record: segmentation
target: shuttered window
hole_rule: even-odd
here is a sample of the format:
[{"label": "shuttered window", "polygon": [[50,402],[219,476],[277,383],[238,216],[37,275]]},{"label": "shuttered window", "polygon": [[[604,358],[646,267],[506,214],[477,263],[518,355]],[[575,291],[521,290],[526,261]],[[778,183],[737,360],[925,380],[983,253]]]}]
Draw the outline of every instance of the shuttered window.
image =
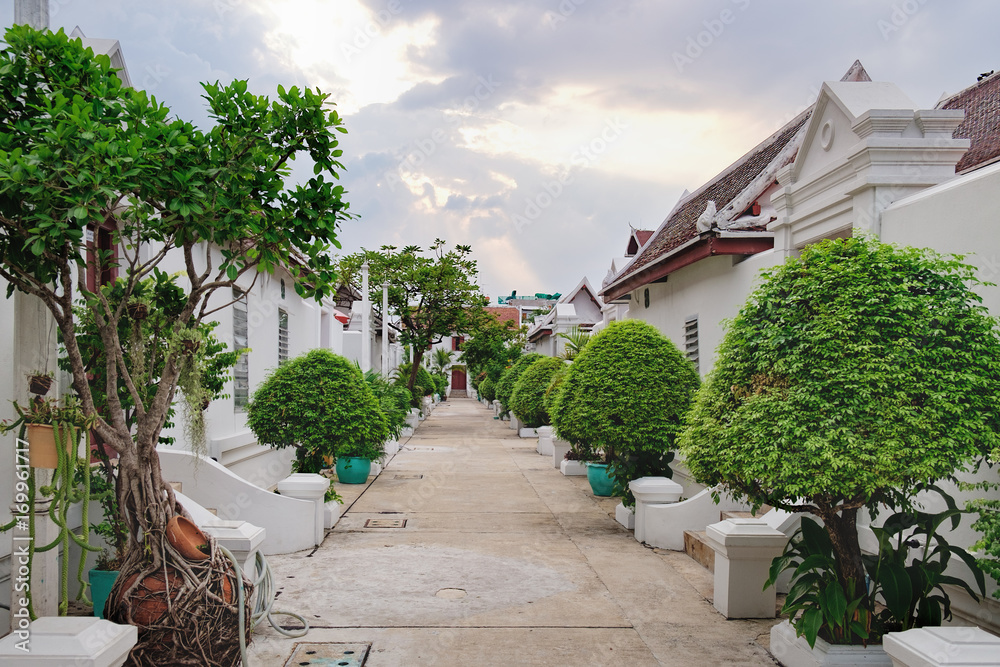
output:
[{"label": "shuttered window", "polygon": [[698,318],[696,316],[686,319],[684,326],[684,347],[686,357],[694,363],[696,369],[700,374],[699,351],[699,345]]},{"label": "shuttered window", "polygon": [[[247,304],[245,296],[240,290],[234,288],[233,295],[235,302],[233,306],[233,350],[239,352],[248,348],[248,323]],[[237,411],[243,411],[248,401],[249,393],[249,359],[247,353],[239,355],[233,371],[234,375],[234,388],[233,392],[234,406]]]},{"label": "shuttered window", "polygon": [[288,313],[283,309],[278,309],[278,360],[279,366],[288,360],[289,348]]}]

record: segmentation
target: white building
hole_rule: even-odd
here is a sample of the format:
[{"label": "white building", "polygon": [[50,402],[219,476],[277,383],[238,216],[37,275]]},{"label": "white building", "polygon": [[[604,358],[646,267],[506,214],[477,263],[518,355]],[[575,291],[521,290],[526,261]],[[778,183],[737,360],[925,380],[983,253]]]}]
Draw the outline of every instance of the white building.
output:
[{"label": "white building", "polygon": [[559,334],[568,334],[575,330],[589,332],[604,319],[603,309],[604,303],[586,277],[572,290],[561,296],[549,312],[534,322],[527,334],[527,339],[534,352],[548,356],[561,356],[565,349],[565,339]]},{"label": "white building", "polygon": [[[1000,197],[1000,74],[994,75],[928,109],[921,109],[892,83],[873,82],[857,62],[842,80],[823,84],[816,103],[694,192],[685,195],[636,256],[604,285],[602,296],[608,301],[629,300],[629,316],[650,322],[695,360],[702,375],[711,370],[716,349],[723,335],[722,321],[735,316],[753,288],[761,269],[776,266],[812,242],[870,231],[887,242],[967,255],[967,261],[979,267],[981,279],[995,281],[1000,267],[1000,222],[996,214]],[[997,633],[1000,605],[989,599],[978,606],[960,590],[951,588],[954,610],[961,622],[979,623]],[[981,287],[984,304],[1000,316],[1000,287]],[[964,526],[948,540],[968,547],[976,537]],[[967,497],[953,488],[949,490],[961,503]]]}]

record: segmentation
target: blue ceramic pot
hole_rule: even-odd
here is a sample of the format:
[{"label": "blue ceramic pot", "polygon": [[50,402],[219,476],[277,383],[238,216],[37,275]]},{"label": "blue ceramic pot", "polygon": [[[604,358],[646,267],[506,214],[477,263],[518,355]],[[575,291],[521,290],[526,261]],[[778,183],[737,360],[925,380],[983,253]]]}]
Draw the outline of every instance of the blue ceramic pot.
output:
[{"label": "blue ceramic pot", "polygon": [[371,470],[371,461],[365,458],[357,457],[338,457],[336,464],[336,473],[339,482],[345,484],[362,484],[366,483]]},{"label": "blue ceramic pot", "polygon": [[587,476],[593,492],[595,496],[611,497],[614,486],[614,482],[609,473],[607,464],[603,464],[587,462]]}]

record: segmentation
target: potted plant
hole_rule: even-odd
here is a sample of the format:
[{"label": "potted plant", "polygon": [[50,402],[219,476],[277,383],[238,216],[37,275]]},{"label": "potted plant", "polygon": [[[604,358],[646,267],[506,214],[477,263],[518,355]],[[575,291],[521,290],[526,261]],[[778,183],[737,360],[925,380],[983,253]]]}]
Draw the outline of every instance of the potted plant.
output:
[{"label": "potted plant", "polygon": [[29,446],[29,465],[34,468],[56,469],[60,461],[60,448],[72,457],[79,443],[79,433],[84,424],[84,417],[77,401],[71,396],[65,396],[61,404],[58,399],[45,399],[37,396],[30,401],[27,409],[15,404],[15,409],[26,428],[26,436]]},{"label": "potted plant", "polygon": [[34,371],[27,376],[29,383],[29,392],[38,396],[45,396],[51,388],[54,380],[54,373],[50,371]]},{"label": "potted plant", "polygon": [[523,372],[536,361],[542,359],[542,355],[535,353],[531,353],[521,357],[503,372],[495,386],[496,400],[500,401],[504,415],[510,412],[510,402],[516,383]]},{"label": "potted plant", "polygon": [[549,425],[551,421],[545,405],[545,394],[554,376],[566,366],[565,362],[559,358],[543,357],[535,360],[523,371],[515,384],[510,400],[510,406],[515,415],[529,428],[536,428]]},{"label": "potted plant", "polygon": [[[807,512],[820,517],[831,548],[832,589],[823,594],[838,605],[858,601],[857,619],[874,619],[879,612],[866,586],[866,563],[858,538],[858,513],[882,505],[912,514],[917,490],[994,451],[1000,442],[1000,374],[993,360],[1000,358],[1000,333],[974,290],[979,284],[972,267],[927,251],[881,244],[877,239],[863,237],[821,242],[804,248],[800,256],[768,271],[726,332],[708,382],[700,389],[680,441],[686,464],[697,481],[710,486],[724,485],[730,494],[791,512]],[[867,637],[852,625],[850,633],[832,638],[849,644],[878,643],[880,630],[863,622]],[[822,608],[811,604],[801,612],[809,624],[819,621]],[[807,627],[800,624],[794,629],[801,635]]]},{"label": "potted plant", "polygon": [[698,375],[693,366],[673,344],[649,324],[638,320],[627,320],[614,323],[590,340],[569,367],[553,401],[552,420],[560,436],[582,451],[600,453],[601,460],[588,465],[588,479],[593,478],[594,494],[607,492],[605,476],[613,478],[614,494],[622,496],[627,507],[635,504],[627,483],[644,475],[671,476],[669,464],[673,457],[674,439],[699,383]]},{"label": "potted plant", "polygon": [[[322,471],[328,458],[336,459],[341,467],[357,475],[372,461],[382,457],[389,431],[383,411],[359,369],[350,361],[326,349],[317,349],[290,360],[272,371],[256,390],[247,406],[247,424],[261,443],[277,448],[294,447],[296,452],[293,471],[317,473]],[[356,463],[347,459],[360,459]]]}]

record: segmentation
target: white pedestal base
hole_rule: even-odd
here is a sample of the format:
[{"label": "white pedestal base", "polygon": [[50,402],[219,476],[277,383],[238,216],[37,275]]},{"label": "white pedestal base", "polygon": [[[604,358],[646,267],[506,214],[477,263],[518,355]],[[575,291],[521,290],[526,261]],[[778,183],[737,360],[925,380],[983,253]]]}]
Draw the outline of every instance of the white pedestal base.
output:
[{"label": "white pedestal base", "polygon": [[621,503],[616,506],[615,515],[617,521],[628,530],[634,530],[635,526],[635,518],[634,509],[626,507]]},{"label": "white pedestal base", "polygon": [[585,463],[580,461],[564,459],[560,465],[560,470],[563,475],[568,476],[585,476],[587,472]]},{"label": "white pedestal base", "polygon": [[552,448],[553,468],[560,468],[561,464],[565,459],[566,454],[571,450],[571,445],[566,441],[558,439],[553,439]]},{"label": "white pedestal base", "polygon": [[29,624],[26,629],[18,630],[0,640],[0,664],[33,667],[121,667],[138,639],[138,630],[135,626],[115,624],[109,621],[91,617],[42,617]]},{"label": "white pedestal base", "polygon": [[822,639],[817,637],[815,648],[811,649],[805,639],[795,635],[795,631],[787,620],[771,628],[770,652],[779,663],[785,667],[892,667],[893,663],[880,645],[855,646],[831,645]]},{"label": "white pedestal base", "polygon": [[1000,658],[1000,638],[977,627],[946,626],[948,627],[928,627],[886,634],[883,639],[883,647],[895,667],[944,667],[958,665],[965,667],[975,667],[999,664]]}]

